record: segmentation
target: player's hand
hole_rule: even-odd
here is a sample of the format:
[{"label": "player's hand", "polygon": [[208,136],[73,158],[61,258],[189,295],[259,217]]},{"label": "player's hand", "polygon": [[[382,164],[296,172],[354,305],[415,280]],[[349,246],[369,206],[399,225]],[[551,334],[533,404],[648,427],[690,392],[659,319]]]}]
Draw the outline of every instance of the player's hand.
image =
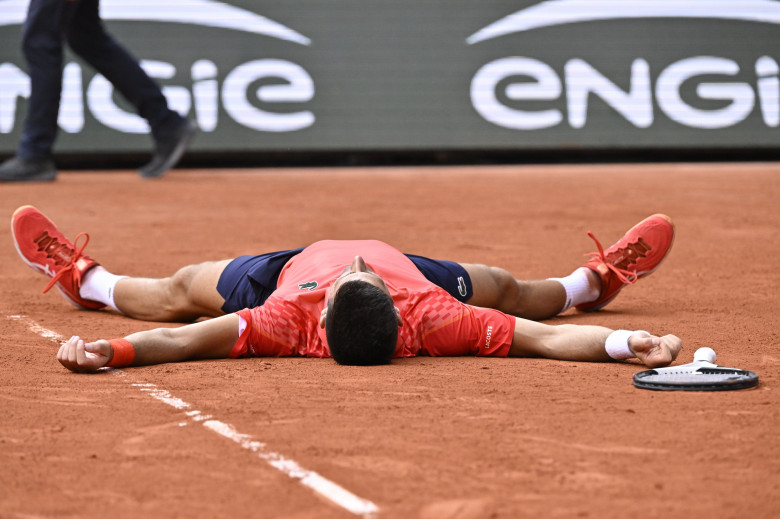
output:
[{"label": "player's hand", "polygon": [[77,372],[93,372],[104,366],[110,361],[112,354],[112,349],[108,341],[104,340],[99,340],[95,342],[86,342],[78,336],[74,336],[64,343],[59,349],[57,353],[57,359],[63,366],[72,371]]},{"label": "player's hand", "polygon": [[629,348],[633,351],[637,358],[650,368],[661,367],[670,364],[678,355],[682,347],[682,342],[680,338],[674,335],[666,335],[662,337],[653,336],[643,332],[639,332],[632,334],[628,341]]}]

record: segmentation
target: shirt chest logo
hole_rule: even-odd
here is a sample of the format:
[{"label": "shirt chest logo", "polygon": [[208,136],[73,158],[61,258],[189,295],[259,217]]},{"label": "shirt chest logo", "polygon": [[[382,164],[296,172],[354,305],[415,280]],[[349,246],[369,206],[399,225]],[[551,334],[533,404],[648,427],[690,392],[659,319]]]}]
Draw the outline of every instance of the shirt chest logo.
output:
[{"label": "shirt chest logo", "polygon": [[307,290],[311,291],[317,288],[318,286],[318,282],[316,281],[310,281],[303,283],[299,283],[298,286],[300,290]]}]

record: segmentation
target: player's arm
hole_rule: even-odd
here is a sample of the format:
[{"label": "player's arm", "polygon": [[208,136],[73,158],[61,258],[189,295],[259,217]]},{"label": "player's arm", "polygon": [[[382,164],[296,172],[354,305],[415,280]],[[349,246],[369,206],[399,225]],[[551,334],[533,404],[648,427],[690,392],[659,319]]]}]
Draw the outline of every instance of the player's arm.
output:
[{"label": "player's arm", "polygon": [[[238,338],[238,328],[239,318],[235,313],[176,328],[159,328],[127,335],[124,339],[129,342],[133,350],[132,366],[137,366],[200,359],[228,357]],[[99,340],[95,342],[86,342],[78,337],[72,337],[60,347],[56,357],[62,365],[74,372],[93,372],[109,364],[114,356],[115,350],[107,340]]]},{"label": "player's arm", "polygon": [[[516,318],[515,328],[509,355],[517,357],[541,357],[553,359],[575,361],[608,361],[613,360],[607,353],[605,346],[607,339],[614,330],[600,326],[567,324],[554,326],[528,320]],[[628,337],[627,343],[631,352],[648,367],[658,367],[668,365],[677,357],[682,345],[681,339],[671,334],[659,337],[643,332],[635,332]]]}]

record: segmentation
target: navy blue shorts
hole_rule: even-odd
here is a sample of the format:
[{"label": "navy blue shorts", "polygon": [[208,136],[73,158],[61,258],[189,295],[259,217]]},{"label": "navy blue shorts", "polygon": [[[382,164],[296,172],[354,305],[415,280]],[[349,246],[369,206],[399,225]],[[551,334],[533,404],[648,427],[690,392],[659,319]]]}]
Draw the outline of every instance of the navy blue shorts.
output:
[{"label": "navy blue shorts", "polygon": [[[217,290],[225,300],[222,310],[226,313],[232,313],[242,309],[261,306],[276,288],[280,273],[285,264],[294,256],[300,253],[305,248],[300,248],[258,255],[247,255],[236,258],[226,266],[217,284]],[[443,260],[435,260],[420,256],[407,254],[407,256],[427,279],[445,290],[459,301],[466,302],[473,296],[472,282],[465,269],[459,263]]]}]

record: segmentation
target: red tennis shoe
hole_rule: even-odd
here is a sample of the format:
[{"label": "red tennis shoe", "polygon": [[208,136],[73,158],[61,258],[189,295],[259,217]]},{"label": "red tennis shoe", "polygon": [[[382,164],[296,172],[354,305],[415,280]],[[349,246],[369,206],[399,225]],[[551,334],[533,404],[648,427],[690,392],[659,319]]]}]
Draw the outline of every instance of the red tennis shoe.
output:
[{"label": "red tennis shoe", "polygon": [[79,308],[96,310],[106,305],[81,298],[79,294],[82,278],[87,271],[98,265],[92,258],[82,253],[89,241],[87,233],[79,233],[74,241],[78,242],[84,236],[83,244],[78,248],[61,234],[52,221],[35,208],[29,205],[18,208],[12,216],[12,233],[17,251],[25,263],[35,270],[52,278],[42,292],[46,293],[55,284],[60,292],[70,303]]},{"label": "red tennis shoe", "polygon": [[575,306],[580,311],[595,311],[601,309],[613,300],[624,286],[636,283],[639,279],[648,275],[658,268],[669,252],[674,240],[674,224],[668,216],[661,214],[656,214],[640,222],[628,231],[620,240],[605,251],[590,230],[587,234],[593,239],[599,251],[588,255],[592,257],[584,266],[596,272],[601,280],[601,293],[596,301]]}]

